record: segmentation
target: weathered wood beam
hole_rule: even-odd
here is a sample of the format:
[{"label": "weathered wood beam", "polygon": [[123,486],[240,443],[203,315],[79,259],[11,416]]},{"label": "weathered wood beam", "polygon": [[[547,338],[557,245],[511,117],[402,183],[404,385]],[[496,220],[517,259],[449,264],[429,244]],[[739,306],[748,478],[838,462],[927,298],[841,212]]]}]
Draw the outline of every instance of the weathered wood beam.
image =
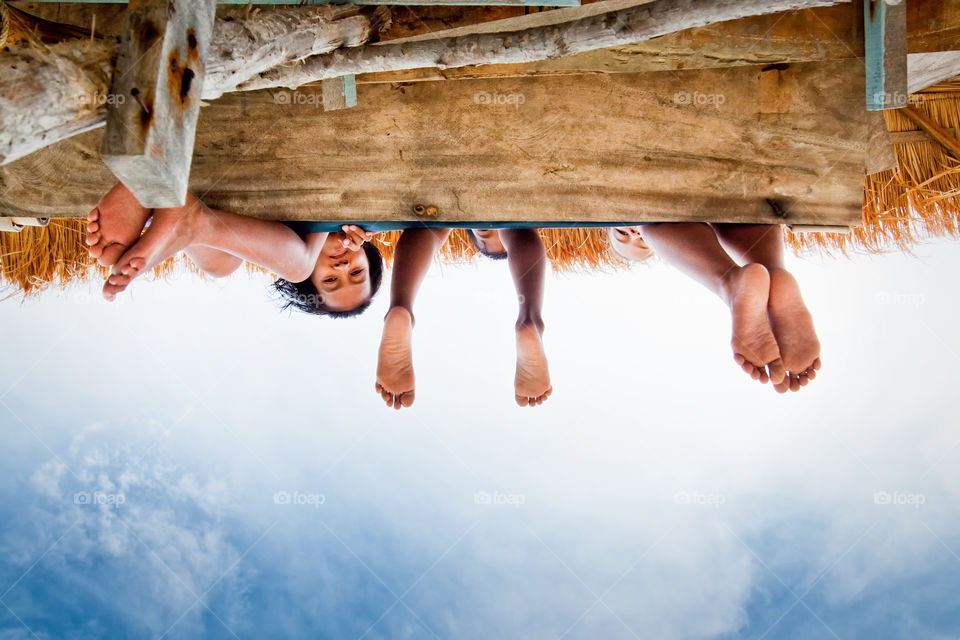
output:
[{"label": "weathered wood beam", "polygon": [[389,26],[391,19],[390,11],[387,7],[363,8],[352,5],[330,5],[316,8],[286,8],[282,10],[264,11],[250,18],[217,21],[210,59],[210,82],[202,94],[205,100],[215,99],[224,93],[234,91],[239,83],[269,69],[342,47],[356,47],[377,39],[380,31]]},{"label": "weathered wood beam", "polygon": [[202,88],[206,73],[206,61],[214,24],[216,0],[136,0],[129,5],[127,16],[127,29],[121,42],[110,93],[118,99],[108,105],[106,129],[100,156],[118,179],[123,182],[142,205],[151,208],[182,206],[186,201],[197,119],[199,115]]},{"label": "weathered wood beam", "polygon": [[864,0],[865,57],[866,80],[866,105],[868,110],[874,111],[905,107],[908,100],[907,69],[907,25],[906,0]]},{"label": "weathered wood beam", "polygon": [[277,87],[294,88],[307,83],[343,75],[433,67],[444,69],[474,65],[519,63],[565,56],[588,51],[646,40],[686,29],[749,16],[837,4],[846,0],[657,0],[648,4],[585,18],[566,23],[497,34],[486,34],[412,42],[406,44],[363,47],[315,56],[294,67],[279,68],[265,72],[239,86],[240,91]]},{"label": "weathered wood beam", "polygon": [[[104,40],[81,40],[51,45],[48,51],[16,49],[0,52],[0,124],[0,164],[6,164],[56,142],[105,124],[108,104],[119,99],[109,91],[117,51],[115,43]],[[356,46],[376,37],[382,27],[389,23],[390,13],[386,7],[345,6],[291,7],[257,13],[246,19],[217,20],[207,59],[207,77],[203,87],[203,98],[209,100],[233,89],[236,84],[263,70],[343,46]]]},{"label": "weathered wood beam", "polygon": [[908,92],[913,93],[960,75],[960,51],[908,54]]},{"label": "weathered wood beam", "polygon": [[[904,145],[920,143],[930,143],[935,144],[938,142],[926,132],[922,130],[917,130],[913,131],[893,132],[889,134],[893,145]],[[956,136],[956,130],[951,127],[942,129],[951,136]]]},{"label": "weathered wood beam", "polygon": [[[845,62],[792,65],[787,70],[765,71],[749,67],[669,73],[621,74],[420,84],[398,88],[382,84],[361,86],[358,107],[326,113],[319,109],[320,86],[297,90],[311,99],[280,106],[271,91],[227,95],[202,109],[190,188],[211,205],[270,220],[418,220],[417,205],[436,207],[438,221],[716,221],[846,226],[859,224],[862,204],[867,114],[862,107],[864,80],[862,69]],[[111,184],[111,174],[85,155],[98,144],[95,130],[1,169],[0,207],[26,215],[84,216]],[[763,113],[758,95],[772,90],[762,75],[778,73],[778,113]],[[710,101],[676,99],[683,92],[705,96]]]},{"label": "weathered wood beam", "polygon": [[[861,64],[864,53],[862,6],[860,2],[767,16],[756,16],[683,31],[647,41],[588,52],[556,59],[519,64],[474,66],[444,70],[431,68],[358,75],[358,83],[433,81],[437,80],[560,75],[585,72],[624,73],[824,61],[846,59]],[[960,50],[960,0],[911,0],[907,5],[907,40],[909,54]],[[404,39],[414,36],[448,37],[455,32],[463,36],[471,28],[487,31],[507,22],[503,19],[481,20],[474,16],[475,26],[463,25],[448,29],[439,28],[428,13],[416,14],[421,27],[417,29],[412,17],[404,15],[397,27]],[[387,32],[382,40],[401,42],[400,38],[393,40]]]},{"label": "weathered wood beam", "polygon": [[393,45],[442,38],[462,37],[471,35],[512,32],[533,28],[557,25],[607,13],[649,4],[656,0],[604,0],[585,5],[527,14],[515,17],[467,25],[436,31],[430,31],[411,36],[391,39],[377,44],[381,45],[388,44]]},{"label": "weathered wood beam", "polygon": [[894,169],[898,166],[898,160],[893,147],[893,140],[886,124],[885,118],[881,112],[869,112],[866,117],[870,127],[867,139],[865,166],[865,173],[869,175],[883,171]]},{"label": "weathered wood beam", "polygon": [[909,105],[899,111],[912,121],[937,142],[951,155],[960,161],[960,141],[944,129],[938,125],[935,121],[912,105]]}]

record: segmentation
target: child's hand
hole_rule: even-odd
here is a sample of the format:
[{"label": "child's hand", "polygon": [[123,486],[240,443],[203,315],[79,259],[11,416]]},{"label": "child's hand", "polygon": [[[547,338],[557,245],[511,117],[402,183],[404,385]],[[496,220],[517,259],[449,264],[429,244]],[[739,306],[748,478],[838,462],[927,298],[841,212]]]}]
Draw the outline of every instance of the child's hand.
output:
[{"label": "child's hand", "polygon": [[340,235],[340,239],[343,246],[353,251],[357,251],[361,250],[363,243],[372,239],[374,233],[365,231],[358,226],[354,225],[343,225]]}]

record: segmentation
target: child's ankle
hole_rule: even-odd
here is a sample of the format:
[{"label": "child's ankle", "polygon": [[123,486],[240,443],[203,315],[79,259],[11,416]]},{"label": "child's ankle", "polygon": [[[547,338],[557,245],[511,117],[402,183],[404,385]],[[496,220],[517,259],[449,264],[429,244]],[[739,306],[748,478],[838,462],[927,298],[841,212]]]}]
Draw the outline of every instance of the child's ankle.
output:
[{"label": "child's ankle", "polygon": [[529,328],[534,328],[539,333],[543,333],[544,327],[544,322],[540,316],[527,316],[521,315],[518,319],[515,326],[516,330],[518,331]]},{"label": "child's ankle", "polygon": [[405,315],[409,316],[411,327],[414,323],[414,316],[412,311],[409,307],[401,305],[395,305],[390,307],[385,315],[384,319],[386,320],[392,315]]}]

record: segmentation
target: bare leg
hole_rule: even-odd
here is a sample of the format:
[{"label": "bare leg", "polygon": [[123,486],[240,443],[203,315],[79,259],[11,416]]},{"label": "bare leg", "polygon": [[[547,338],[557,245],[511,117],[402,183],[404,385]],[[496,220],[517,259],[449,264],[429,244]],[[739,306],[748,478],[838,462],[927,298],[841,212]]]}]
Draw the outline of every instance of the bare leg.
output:
[{"label": "bare leg", "polygon": [[229,253],[220,250],[198,245],[193,245],[184,250],[189,259],[206,273],[215,278],[223,278],[233,273],[242,264],[243,260]]},{"label": "bare leg", "polygon": [[536,406],[542,404],[552,393],[548,365],[542,341],[544,325],[542,318],[542,306],[545,275],[546,253],[539,232],[535,229],[510,229],[500,231],[500,239],[507,251],[509,265],[519,300],[519,312],[516,325],[517,359],[515,382],[515,399],[519,406]]},{"label": "bare leg", "polygon": [[763,265],[769,270],[771,281],[768,314],[788,375],[782,383],[773,385],[778,392],[796,391],[816,377],[816,372],[820,367],[820,346],[811,315],[803,301],[797,281],[785,268],[783,235],[779,225],[712,224],[720,241],[745,262],[755,262]]},{"label": "bare leg", "polygon": [[415,398],[415,379],[412,358],[411,342],[414,319],[413,308],[415,297],[434,257],[449,235],[450,229],[411,229],[403,232],[396,247],[391,284],[391,304],[385,319],[379,353],[375,388],[387,405],[398,409],[411,406]]},{"label": "bare leg", "polygon": [[[185,207],[156,210],[151,225],[134,245],[118,260],[104,288],[104,295],[108,300],[127,287],[132,279],[182,250],[195,247],[215,249],[264,267],[291,281],[302,281],[309,277],[313,270],[327,234],[312,234],[305,240],[281,223],[255,219],[209,208],[190,194]],[[224,258],[218,255],[219,267],[223,268]],[[207,258],[216,255],[206,251]]]},{"label": "bare leg", "polygon": [[764,383],[771,379],[779,385],[787,375],[780,359],[779,349],[767,316],[767,307],[769,299],[770,277],[765,267],[759,264],[751,264],[741,267],[725,252],[712,228],[704,223],[662,223],[643,226],[643,236],[653,249],[668,262],[701,283],[723,300],[731,310],[732,324],[732,343],[735,361],[754,379]]}]

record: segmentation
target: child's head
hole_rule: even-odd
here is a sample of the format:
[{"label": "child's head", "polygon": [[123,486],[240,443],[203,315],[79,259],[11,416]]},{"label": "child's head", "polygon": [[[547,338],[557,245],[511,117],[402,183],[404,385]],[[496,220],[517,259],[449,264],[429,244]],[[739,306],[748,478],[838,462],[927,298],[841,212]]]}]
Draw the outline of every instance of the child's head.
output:
[{"label": "child's head", "polygon": [[295,283],[280,279],[274,283],[274,288],[286,300],[283,309],[293,308],[306,313],[342,318],[357,316],[367,309],[381,285],[383,273],[383,259],[378,249],[372,243],[364,242],[361,249],[352,250],[343,246],[340,234],[330,233],[324,245],[313,272],[307,280]]},{"label": "child's head", "polygon": [[475,248],[483,255],[492,259],[501,260],[507,258],[507,252],[501,241],[498,230],[480,230],[466,229],[467,234]]},{"label": "child's head", "polygon": [[652,257],[655,253],[646,243],[641,235],[639,227],[608,227],[607,232],[609,244],[615,253],[629,262],[644,261]]}]

